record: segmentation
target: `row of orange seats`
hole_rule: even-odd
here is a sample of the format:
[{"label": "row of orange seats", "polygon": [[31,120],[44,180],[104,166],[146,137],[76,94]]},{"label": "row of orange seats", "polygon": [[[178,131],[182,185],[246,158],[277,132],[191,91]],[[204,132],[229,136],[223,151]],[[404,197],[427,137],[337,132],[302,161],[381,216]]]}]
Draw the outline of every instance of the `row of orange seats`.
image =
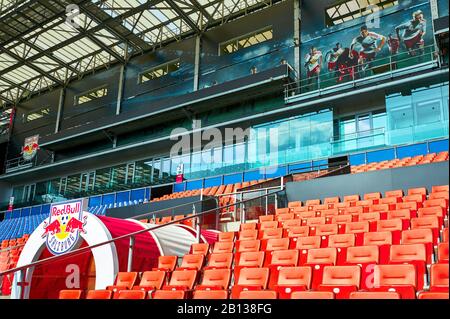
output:
[{"label": "row of orange seats", "polygon": [[434,163],[448,161],[449,157],[448,151],[437,153],[432,153],[425,155],[420,155],[412,157],[408,157],[401,159],[397,159],[389,160],[367,164],[357,165],[351,167],[351,173],[358,173],[372,171],[394,168],[404,167],[411,166]]},{"label": "row of orange seats", "polygon": [[[198,270],[174,270],[168,283],[166,271],[152,271],[144,272],[138,286],[138,273],[118,273],[116,284],[122,285],[114,288],[108,287],[109,294],[101,290],[96,293],[88,292],[87,298],[92,298],[92,294],[107,294],[104,298],[127,299],[182,299],[186,298],[203,299],[225,299],[229,297],[233,299],[244,299],[253,294],[249,291],[272,291],[273,298],[288,299],[302,298],[303,294],[297,292],[327,292],[333,294],[333,298],[342,299],[349,299],[351,294],[357,292],[396,292],[396,298],[409,299],[414,299],[419,290],[419,295],[425,293],[439,293],[448,297],[448,265],[442,264],[431,265],[431,281],[428,291],[422,291],[417,284],[417,275],[414,265],[403,264],[399,265],[374,265],[372,275],[375,279],[372,284],[368,276],[364,277],[361,267],[357,265],[340,266],[324,265],[319,279],[313,267],[304,266],[300,267],[278,267],[276,280],[270,280],[273,275],[273,269],[266,267],[243,268],[235,282],[230,288],[232,273],[230,269],[215,269],[205,270],[197,285]],[[80,298],[82,290],[68,291],[60,291],[60,298]]]}]

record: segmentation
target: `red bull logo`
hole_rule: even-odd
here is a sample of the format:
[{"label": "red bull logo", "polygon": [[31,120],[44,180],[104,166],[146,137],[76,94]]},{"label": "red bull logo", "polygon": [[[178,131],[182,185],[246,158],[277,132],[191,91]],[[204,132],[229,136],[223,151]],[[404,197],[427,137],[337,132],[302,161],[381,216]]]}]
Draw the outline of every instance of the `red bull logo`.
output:
[{"label": "red bull logo", "polygon": [[82,201],[75,201],[73,202],[52,205],[50,209],[50,214],[48,222],[44,222],[44,230],[42,237],[46,237],[46,244],[49,251],[56,255],[64,253],[71,250],[77,243],[81,233],[86,233],[85,228],[87,221],[87,216],[83,216],[82,205]]},{"label": "red bull logo", "polygon": [[39,141],[39,134],[35,136],[29,137],[25,139],[24,145],[22,148],[22,155],[25,160],[31,160],[36,154],[39,148],[38,139]]}]

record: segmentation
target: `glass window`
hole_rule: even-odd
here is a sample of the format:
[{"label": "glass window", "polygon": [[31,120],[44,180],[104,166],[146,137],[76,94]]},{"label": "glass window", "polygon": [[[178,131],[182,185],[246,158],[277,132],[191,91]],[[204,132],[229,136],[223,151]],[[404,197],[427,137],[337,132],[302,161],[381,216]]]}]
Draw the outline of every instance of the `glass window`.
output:
[{"label": "glass window", "polygon": [[104,190],[110,187],[110,182],[111,168],[104,168],[96,171],[94,189],[98,191]]},{"label": "glass window", "polygon": [[114,186],[123,185],[125,185],[126,175],[126,166],[127,165],[123,164],[112,168],[111,184]]},{"label": "glass window", "polygon": [[80,184],[81,180],[80,178],[80,174],[75,174],[77,175],[72,175],[67,177],[67,183],[66,190],[66,194],[70,195],[74,195],[78,192],[80,191]]},{"label": "glass window", "polygon": [[150,160],[146,160],[148,161],[140,161],[136,162],[135,170],[134,183],[136,184],[143,185],[143,184],[147,185],[151,183],[152,165],[152,161]]},{"label": "glass window", "polygon": [[224,43],[220,44],[220,54],[230,54],[236,52],[241,49],[246,48],[267,41],[271,40],[273,37],[273,31],[272,27],[267,27],[263,29],[237,38]]},{"label": "glass window", "polygon": [[144,72],[139,75],[139,83],[144,83],[148,81],[162,77],[176,71],[180,68],[180,62],[178,58],[177,60],[166,63],[150,69]]},{"label": "glass window", "polygon": [[80,105],[106,96],[108,94],[108,90],[106,86],[103,87],[95,89],[81,94],[76,96],[75,99],[75,105]]},{"label": "glass window", "polygon": [[24,116],[24,122],[30,122],[44,117],[49,115],[50,113],[50,109],[49,107],[45,107],[36,111],[33,111]]},{"label": "glass window", "polygon": [[429,124],[441,121],[441,100],[437,100],[422,102],[416,103],[417,124],[422,125]]},{"label": "glass window", "polygon": [[160,183],[161,167],[161,163],[160,159],[155,159],[153,162],[153,167],[152,182],[158,184],[156,183]]}]

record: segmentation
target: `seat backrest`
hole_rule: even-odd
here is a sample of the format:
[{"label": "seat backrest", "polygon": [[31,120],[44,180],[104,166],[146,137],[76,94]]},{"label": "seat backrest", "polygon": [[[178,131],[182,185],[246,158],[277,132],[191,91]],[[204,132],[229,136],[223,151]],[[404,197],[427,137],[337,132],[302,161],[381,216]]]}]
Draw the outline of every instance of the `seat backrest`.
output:
[{"label": "seat backrest", "polygon": [[212,253],[217,254],[224,253],[233,252],[234,244],[234,242],[215,242],[214,245]]},{"label": "seat backrest", "polygon": [[327,224],[323,225],[318,225],[313,227],[315,227],[316,235],[324,236],[329,235],[338,234],[338,225],[336,224]]},{"label": "seat backrest", "polygon": [[262,230],[259,232],[259,235],[260,239],[265,239],[278,238],[282,238],[283,233],[283,229],[281,228],[276,228],[272,229],[268,229]]},{"label": "seat backrest", "polygon": [[402,197],[403,195],[403,190],[399,189],[399,190],[386,191],[385,193],[385,197]]},{"label": "seat backrest", "polygon": [[433,193],[429,195],[429,199],[443,199],[448,201],[449,199],[449,192],[447,191],[442,191],[444,192],[439,192]]},{"label": "seat backrest", "polygon": [[345,224],[345,232],[348,233],[362,233],[369,232],[369,222],[367,221],[363,221],[361,222],[354,222]]},{"label": "seat backrest", "polygon": [[437,186],[432,186],[432,193],[443,192],[449,192],[449,185],[441,185]]},{"label": "seat backrest", "polygon": [[406,230],[402,232],[402,236],[401,240],[402,244],[406,244],[427,243],[432,243],[433,241],[433,234],[431,229],[414,229],[410,230]]},{"label": "seat backrest", "polygon": [[195,290],[193,294],[193,299],[228,299],[228,292],[225,290]]},{"label": "seat backrest", "polygon": [[269,273],[269,269],[267,268],[243,268],[240,272],[238,279],[238,285],[246,285],[259,286],[263,289],[265,289],[267,285],[268,281]]},{"label": "seat backrest", "polygon": [[337,235],[330,235],[328,241],[328,247],[336,247],[334,248],[343,247],[350,247],[355,245],[355,235],[353,234],[339,234]]},{"label": "seat backrest", "polygon": [[432,217],[424,217],[412,218],[411,221],[411,228],[412,230],[417,229],[426,229],[439,228],[439,221],[438,217],[434,216]]},{"label": "seat backrest", "polygon": [[389,211],[387,214],[387,219],[407,219],[409,220],[411,216],[410,209],[396,209],[398,210]]},{"label": "seat backrest", "polygon": [[337,196],[335,197],[328,197],[324,199],[324,203],[327,204],[333,204],[338,203],[340,202],[340,198]]},{"label": "seat backrest", "polygon": [[410,264],[403,264],[399,265],[375,265],[374,270],[374,283],[375,287],[380,286],[405,285],[411,285],[416,287],[416,270],[414,265]]},{"label": "seat backrest", "polygon": [[166,269],[170,271],[172,271],[174,270],[177,263],[178,256],[159,256],[158,259],[158,268],[162,269]]},{"label": "seat backrest", "polygon": [[269,239],[267,242],[266,249],[264,250],[269,251],[284,250],[289,248],[289,238],[280,238],[278,239]]},{"label": "seat backrest", "polygon": [[278,228],[278,222],[276,221],[266,221],[268,222],[263,222],[259,224],[259,229],[261,230],[274,229]]},{"label": "seat backrest", "polygon": [[253,300],[264,299],[277,299],[277,294],[275,291],[267,290],[254,290],[256,291],[242,290],[239,295],[239,299],[249,299]]},{"label": "seat backrest", "polygon": [[355,286],[359,288],[360,284],[361,276],[361,268],[358,266],[325,266],[323,273],[322,284],[329,285],[350,285]]},{"label": "seat backrest", "polygon": [[358,291],[356,292],[351,292],[349,298],[350,299],[401,299],[401,297],[399,293],[395,292],[374,292]]},{"label": "seat backrest", "polygon": [[364,213],[359,215],[359,220],[360,222],[365,221],[376,221],[380,220],[380,213],[378,212],[367,212],[369,213]]},{"label": "seat backrest", "polygon": [[312,275],[312,271],[311,267],[282,267],[279,271],[278,279],[277,281],[277,285],[296,285],[305,286],[308,290],[311,285]]},{"label": "seat backrest", "polygon": [[138,290],[120,290],[118,293],[118,299],[146,299],[147,292],[146,291]]},{"label": "seat backrest", "polygon": [[272,255],[271,264],[276,265],[282,265],[295,266],[297,265],[299,252],[298,250],[291,250],[288,249],[284,250],[280,250],[274,251]]},{"label": "seat backrest", "polygon": [[448,200],[442,198],[438,198],[436,199],[430,199],[426,200],[423,204],[423,207],[427,208],[430,207],[442,207],[443,209],[447,209],[448,207]]},{"label": "seat backrest", "polygon": [[350,214],[347,214],[343,215],[333,216],[331,219],[331,223],[334,224],[344,224],[352,222],[353,216]]},{"label": "seat backrest", "polygon": [[373,246],[359,246],[351,247],[347,248],[346,259],[347,263],[356,264],[362,264],[379,263],[379,250],[378,246],[371,245]]},{"label": "seat backrest", "polygon": [[257,226],[257,223],[243,223],[241,224],[240,225],[240,229],[241,233],[242,231],[251,230],[255,230]]},{"label": "seat backrest", "polygon": [[324,217],[328,217],[330,218],[334,216],[338,216],[339,214],[339,210],[336,208],[332,208],[334,209],[326,209],[321,211],[321,216]]},{"label": "seat backrest", "polygon": [[300,207],[302,206],[302,202],[300,201],[296,201],[292,202],[289,202],[288,204],[288,208]]},{"label": "seat backrest", "polygon": [[233,232],[221,232],[223,233],[219,233],[219,236],[218,241],[222,242],[226,242],[233,241],[235,236],[235,233]]},{"label": "seat backrest", "polygon": [[191,247],[190,254],[201,254],[206,256],[208,254],[209,248],[209,244],[207,243],[194,243],[196,244],[192,244]]},{"label": "seat backrest", "polygon": [[253,240],[242,240],[236,242],[236,252],[244,252],[259,251],[261,243],[260,240],[255,240],[257,239]]},{"label": "seat backrest", "polygon": [[302,220],[300,219],[292,219],[288,220],[282,221],[282,227],[284,228],[288,228],[296,226],[301,226]]},{"label": "seat backrest", "polygon": [[326,224],[326,218],[324,217],[311,217],[313,218],[308,218],[306,221],[306,225],[311,226],[319,225],[323,225]]},{"label": "seat backrest", "polygon": [[158,290],[154,292],[153,299],[184,299],[185,293],[183,290]]},{"label": "seat backrest", "polygon": [[219,289],[228,289],[229,284],[230,282],[231,274],[231,270],[229,269],[209,269],[204,271],[202,280],[201,285],[212,286],[216,286],[221,288]]},{"label": "seat backrest", "polygon": [[258,235],[258,231],[255,229],[253,230],[244,230],[239,232],[239,240],[253,240],[257,239]]},{"label": "seat backrest", "polygon": [[113,292],[110,290],[90,290],[87,292],[86,299],[111,299],[112,295]]},{"label": "seat backrest", "polygon": [[308,251],[307,262],[309,264],[333,264],[333,266],[336,262],[337,254],[337,249],[335,248],[320,248],[318,249],[311,249]]},{"label": "seat backrest", "polygon": [[296,226],[292,227],[289,227],[287,231],[288,237],[293,237],[308,236],[309,234],[309,226]]},{"label": "seat backrest", "polygon": [[291,299],[335,299],[334,294],[333,292],[325,291],[296,291],[291,294]]},{"label": "seat backrest", "polygon": [[443,242],[438,245],[438,261],[441,262],[448,261],[449,259],[449,243],[447,242]]},{"label": "seat backrest", "polygon": [[408,190],[408,195],[426,195],[427,193],[427,191],[425,187],[421,187],[417,188],[413,188]]},{"label": "seat backrest", "polygon": [[449,265],[447,264],[432,264],[430,270],[431,274],[430,287],[433,288],[437,286],[442,287],[449,287]]},{"label": "seat backrest", "polygon": [[188,254],[183,256],[182,262],[180,266],[182,268],[193,268],[199,270],[200,270],[203,265],[205,257],[202,255],[201,255]]},{"label": "seat backrest", "polygon": [[424,217],[434,217],[432,216],[443,217],[444,215],[444,208],[439,206],[435,206],[431,207],[423,207],[418,209],[418,216],[419,218]]},{"label": "seat backrest", "polygon": [[81,298],[82,290],[61,290],[59,293],[59,299],[79,299]]},{"label": "seat backrest", "polygon": [[350,202],[357,201],[361,198],[360,197],[359,195],[346,195],[348,196],[344,196],[344,202]]},{"label": "seat backrest", "polygon": [[427,261],[426,253],[426,249],[424,244],[404,244],[402,245],[392,245],[390,248],[390,262],[416,261]]},{"label": "seat backrest", "polygon": [[207,266],[211,267],[222,268],[230,268],[233,260],[233,254],[234,253],[231,252],[227,253],[213,253],[209,255],[209,257]]},{"label": "seat backrest", "polygon": [[396,204],[396,208],[397,210],[404,209],[414,210],[417,211],[418,209],[418,203],[416,202],[411,201],[409,202],[401,202]]},{"label": "seat backrest", "polygon": [[135,285],[138,275],[138,273],[136,272],[120,272],[117,274],[115,286],[127,287],[125,288],[130,289]]},{"label": "seat backrest", "polygon": [[321,202],[320,199],[314,199],[310,200],[307,200],[305,204],[305,206],[309,206],[320,205]]},{"label": "seat backrest", "polygon": [[390,219],[386,220],[378,220],[376,223],[376,230],[381,232],[382,231],[401,231],[403,228],[403,223],[401,219]]},{"label": "seat backrest", "polygon": [[300,250],[309,249],[316,249],[321,247],[321,237],[319,236],[309,236],[305,237],[299,237],[297,238],[296,249]]},{"label": "seat backrest", "polygon": [[364,194],[364,200],[368,200],[379,199],[381,198],[381,193],[379,192],[373,192],[375,193],[370,193]]},{"label": "seat backrest", "polygon": [[275,219],[276,221],[281,222],[289,220],[293,220],[295,218],[295,214],[293,213],[288,213],[290,214],[285,214],[277,215]]},{"label": "seat backrest", "polygon": [[274,219],[274,215],[263,215],[259,216],[259,221],[260,223],[268,221],[273,221]]},{"label": "seat backrest", "polygon": [[256,252],[245,252],[241,253],[241,254],[238,261],[238,266],[257,267],[262,267],[264,261],[264,257],[265,255],[263,251],[260,251]]},{"label": "seat backrest", "polygon": [[139,286],[142,287],[152,287],[155,289],[161,289],[162,286],[164,282],[166,275],[167,274],[163,271],[147,271],[142,274],[141,282],[140,280]]},{"label": "seat backrest", "polygon": [[392,233],[389,231],[385,231],[383,232],[368,232],[364,233],[363,238],[363,244],[366,246],[374,245],[378,246],[385,245],[391,245],[392,243]]},{"label": "seat backrest", "polygon": [[196,279],[197,274],[197,270],[176,270],[172,272],[172,273],[169,284],[171,286],[177,286],[188,287],[188,289],[192,289]]}]

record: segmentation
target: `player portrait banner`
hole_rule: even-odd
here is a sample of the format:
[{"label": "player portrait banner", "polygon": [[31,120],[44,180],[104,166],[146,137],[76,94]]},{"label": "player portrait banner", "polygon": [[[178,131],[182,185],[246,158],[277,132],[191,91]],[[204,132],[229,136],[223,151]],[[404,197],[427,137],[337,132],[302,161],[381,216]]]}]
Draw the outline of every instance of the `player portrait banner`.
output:
[{"label": "player portrait banner", "polygon": [[185,164],[181,163],[177,166],[176,175],[176,183],[182,183],[184,179],[184,165]]},{"label": "player portrait banner", "polygon": [[25,138],[24,145],[22,149],[22,155],[24,160],[29,161],[33,159],[36,155],[39,148],[39,135],[35,135],[30,137]]},{"label": "player portrait banner", "polygon": [[401,2],[396,6],[380,11],[378,23],[372,23],[365,17],[358,18],[335,26],[313,31],[312,26],[308,26],[302,35],[303,41],[301,50],[302,66],[301,74],[303,79],[307,79],[311,83],[320,77],[320,81],[334,80],[338,83],[345,80],[371,75],[367,70],[374,70],[376,66],[388,63],[390,58],[394,61],[404,59],[416,64],[424,62],[422,58],[434,44],[432,25],[431,9],[428,1],[418,0],[416,5],[412,8],[406,7]]}]

